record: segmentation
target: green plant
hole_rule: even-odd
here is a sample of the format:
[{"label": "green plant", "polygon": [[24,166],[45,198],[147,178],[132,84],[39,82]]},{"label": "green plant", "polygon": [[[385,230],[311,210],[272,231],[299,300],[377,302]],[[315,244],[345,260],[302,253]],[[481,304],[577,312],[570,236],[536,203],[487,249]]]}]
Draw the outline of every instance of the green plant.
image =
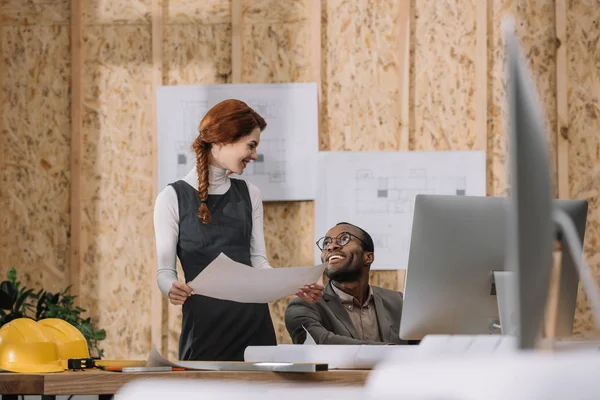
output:
[{"label": "green plant", "polygon": [[15,319],[25,317],[32,308],[32,304],[28,302],[30,297],[36,297],[37,295],[33,293],[33,289],[28,289],[21,287],[20,283],[16,279],[16,269],[12,268],[8,274],[8,280],[4,281],[0,283],[0,326],[1,326]]},{"label": "green plant", "polygon": [[[64,320],[79,329],[85,337],[92,356],[102,358],[104,353],[98,343],[106,338],[106,333],[104,329],[95,330],[89,317],[84,319],[80,315],[86,311],[75,304],[76,296],[69,294],[70,286],[61,292],[56,293],[40,290],[36,293],[32,290],[25,287],[16,279],[16,269],[12,268],[9,272],[7,280],[0,283],[0,327],[14,319],[26,317],[38,320],[46,318],[59,318]],[[36,301],[35,306],[30,300]]]}]

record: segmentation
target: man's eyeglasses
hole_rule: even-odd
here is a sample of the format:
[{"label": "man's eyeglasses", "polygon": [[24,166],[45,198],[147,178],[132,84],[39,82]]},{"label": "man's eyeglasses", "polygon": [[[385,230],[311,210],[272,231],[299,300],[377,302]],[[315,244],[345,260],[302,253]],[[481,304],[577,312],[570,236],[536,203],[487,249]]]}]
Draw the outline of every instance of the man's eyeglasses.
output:
[{"label": "man's eyeglasses", "polygon": [[343,232],[339,234],[334,238],[332,238],[327,236],[323,237],[316,242],[316,244],[321,251],[327,248],[334,240],[338,245],[343,247],[350,241],[352,237],[357,239],[361,242],[366,246],[366,243],[360,238],[348,232]]}]

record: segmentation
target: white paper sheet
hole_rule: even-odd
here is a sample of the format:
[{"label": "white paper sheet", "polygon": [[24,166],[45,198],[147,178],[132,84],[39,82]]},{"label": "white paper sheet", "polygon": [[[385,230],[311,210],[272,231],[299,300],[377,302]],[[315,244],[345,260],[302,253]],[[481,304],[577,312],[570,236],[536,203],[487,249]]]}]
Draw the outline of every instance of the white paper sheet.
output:
[{"label": "white paper sheet", "polygon": [[325,268],[325,263],[312,267],[299,267],[260,269],[250,267],[232,260],[221,252],[218,257],[214,260],[194,279],[187,284],[198,294],[224,300],[229,300],[244,303],[266,303],[275,301],[282,298],[296,294],[298,289],[305,285],[317,282],[322,275]]},{"label": "white paper sheet", "polygon": [[191,145],[197,136],[199,123],[208,110],[218,102],[231,98],[243,100],[267,121],[267,128],[263,131],[257,151],[258,158],[247,166],[243,174],[231,176],[251,182],[259,187],[264,201],[314,200],[316,187],[316,156],[318,152],[318,110],[317,87],[315,83],[263,83],[255,84],[181,85],[159,87],[157,91],[158,157],[158,183],[160,191],[169,183],[180,179],[194,167],[196,158],[191,149]]},{"label": "white paper sheet", "polygon": [[[387,269],[407,269],[414,204],[416,194],[439,194],[465,196],[486,196],[486,168],[485,151],[447,151],[425,152],[415,151],[353,152],[343,151],[338,152],[320,152],[318,171],[328,171],[318,175],[317,198],[315,205],[315,240],[320,238],[340,220],[352,223],[366,230],[373,238],[375,246],[375,261],[370,270]],[[320,252],[315,252],[315,260],[319,260]]]},{"label": "white paper sheet", "polygon": [[260,362],[212,361],[182,361],[172,362],[167,359],[157,350],[155,345],[153,344],[146,363],[147,367],[163,366],[167,366],[184,368],[189,370],[222,371],[264,371],[287,372],[314,372],[316,367],[314,363],[269,362]]},{"label": "white paper sheet", "polygon": [[398,360],[404,359],[409,360],[414,359],[420,355],[419,346],[401,345],[294,345],[282,344],[274,346],[250,346],[245,349],[244,358],[246,362],[308,362],[313,363],[317,362],[328,363],[330,369],[371,369],[380,363],[391,358]]}]

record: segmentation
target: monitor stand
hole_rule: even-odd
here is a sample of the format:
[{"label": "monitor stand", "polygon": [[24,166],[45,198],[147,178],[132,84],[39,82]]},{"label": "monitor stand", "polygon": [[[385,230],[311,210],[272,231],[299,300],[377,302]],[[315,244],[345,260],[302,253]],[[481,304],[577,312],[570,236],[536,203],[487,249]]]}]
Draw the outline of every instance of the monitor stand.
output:
[{"label": "monitor stand", "polygon": [[[499,323],[490,327],[490,331],[500,329],[503,335],[516,335],[518,326],[518,316],[515,302],[517,297],[515,291],[517,290],[515,273],[511,271],[493,271],[493,284],[495,288],[495,293],[497,298],[499,317]],[[494,293],[494,287],[491,292]]]}]

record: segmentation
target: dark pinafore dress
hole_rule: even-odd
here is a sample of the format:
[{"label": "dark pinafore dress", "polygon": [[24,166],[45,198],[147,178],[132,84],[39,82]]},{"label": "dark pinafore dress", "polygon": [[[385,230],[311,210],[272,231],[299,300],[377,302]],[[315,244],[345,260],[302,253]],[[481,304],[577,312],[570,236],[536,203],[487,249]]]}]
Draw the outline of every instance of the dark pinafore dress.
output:
[{"label": "dark pinafore dress", "polygon": [[[222,252],[234,261],[250,266],[250,242],[252,227],[252,206],[247,185],[243,180],[231,179],[231,186],[224,195],[209,195],[207,203],[212,219],[212,224],[203,224],[197,217],[200,200],[197,190],[182,180],[172,183],[177,195],[179,215],[179,235],[177,247],[177,254],[184,272],[186,283],[192,280]],[[179,360],[188,360],[243,361],[245,348],[249,346],[276,345],[276,338],[268,304],[258,304],[240,303],[212,298],[196,294],[189,297],[183,305],[182,325],[179,343]],[[220,284],[228,285],[226,281]]]}]

